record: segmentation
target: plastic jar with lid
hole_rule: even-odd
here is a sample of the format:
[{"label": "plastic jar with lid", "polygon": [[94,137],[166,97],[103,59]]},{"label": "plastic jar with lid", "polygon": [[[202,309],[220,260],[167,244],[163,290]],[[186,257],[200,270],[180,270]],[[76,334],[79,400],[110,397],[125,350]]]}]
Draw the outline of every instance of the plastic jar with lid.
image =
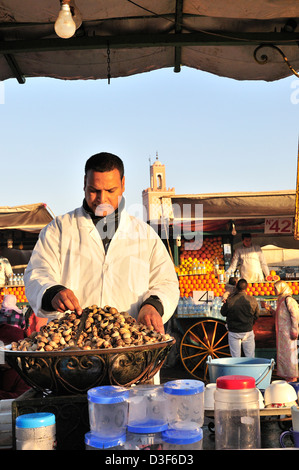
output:
[{"label": "plastic jar with lid", "polygon": [[163,441],[162,438],[162,432],[168,428],[167,423],[162,424],[158,425],[155,423],[148,422],[148,425],[144,424],[143,426],[137,425],[136,427],[129,424],[127,428],[127,434],[125,446],[125,450],[161,450]]},{"label": "plastic jar with lid", "polygon": [[164,391],[168,397],[167,401],[168,419],[169,428],[172,429],[198,430],[203,426],[204,416],[204,386],[203,382],[196,380],[182,379],[184,380],[176,380],[164,383]]},{"label": "plastic jar with lid", "polygon": [[126,441],[126,434],[116,438],[103,438],[98,436],[98,435],[91,432],[85,433],[85,450],[124,450],[124,445]]},{"label": "plastic jar with lid", "polygon": [[114,438],[119,437],[125,434],[128,421],[128,408],[129,390],[123,387],[122,386],[110,386],[102,386],[91,389],[87,392],[90,427],[91,432],[103,438]]},{"label": "plastic jar with lid", "polygon": [[256,449],[260,448],[260,425],[259,402],[259,393],[255,385],[255,380],[253,377],[237,375],[219,377],[216,381],[214,419],[215,417],[215,447],[217,450],[228,449]]},{"label": "plastic jar with lid", "polygon": [[135,429],[147,427],[153,432],[155,432],[162,427],[167,426],[167,410],[166,406],[167,402],[163,387],[162,385],[142,384],[130,388],[129,403],[129,409],[128,426]]},{"label": "plastic jar with lid", "polygon": [[43,413],[33,413],[21,415],[16,418],[15,430],[16,440],[16,450],[56,450],[56,423],[55,414],[45,412]]},{"label": "plastic jar with lid", "polygon": [[202,450],[203,444],[203,431],[201,428],[196,430],[191,430],[187,432],[184,430],[173,429],[169,429],[163,432],[162,433],[163,446],[163,450]]}]

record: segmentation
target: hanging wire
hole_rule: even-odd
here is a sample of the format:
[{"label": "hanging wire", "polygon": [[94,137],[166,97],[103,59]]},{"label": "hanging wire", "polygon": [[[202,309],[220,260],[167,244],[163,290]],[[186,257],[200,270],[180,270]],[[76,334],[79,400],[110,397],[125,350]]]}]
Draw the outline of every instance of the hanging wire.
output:
[{"label": "hanging wire", "polygon": [[274,45],[266,43],[263,43],[255,49],[254,54],[254,58],[257,63],[261,65],[266,64],[268,61],[268,57],[266,54],[262,54],[258,60],[257,55],[257,54],[260,50],[261,49],[267,47],[271,48],[277,51],[282,57],[288,67],[295,76],[299,78],[299,73],[293,68],[285,55],[282,50],[278,47]]},{"label": "hanging wire", "polygon": [[110,49],[109,44],[108,42],[107,49],[107,73],[108,85],[110,85],[111,73],[111,69],[110,64],[111,60],[110,57]]}]

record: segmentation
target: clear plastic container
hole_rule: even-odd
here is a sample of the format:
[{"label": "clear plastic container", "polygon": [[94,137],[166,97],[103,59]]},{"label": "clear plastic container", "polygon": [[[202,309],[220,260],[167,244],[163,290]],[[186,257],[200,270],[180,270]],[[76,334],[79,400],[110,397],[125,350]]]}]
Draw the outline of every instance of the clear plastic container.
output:
[{"label": "clear plastic container", "polygon": [[126,450],[161,450],[163,441],[162,438],[162,431],[167,430],[167,424],[155,425],[156,432],[153,432],[153,427],[150,422],[149,425],[140,426],[140,424],[136,427],[128,425],[127,432],[127,437],[125,447]]},{"label": "clear plastic container", "polygon": [[112,386],[102,386],[91,389],[87,392],[89,412],[90,429],[92,433],[104,438],[115,438],[120,437],[125,434],[128,421],[129,392],[126,388],[118,386]]},{"label": "clear plastic container", "polygon": [[260,448],[260,426],[259,403],[259,393],[255,385],[255,380],[253,377],[238,375],[233,375],[229,376],[224,376],[217,378],[216,383],[214,420],[215,418],[215,446],[216,450],[229,449],[256,449]]},{"label": "clear plastic container", "polygon": [[134,432],[138,432],[138,428],[142,429],[147,428],[149,432],[157,432],[167,428],[167,419],[166,396],[162,385],[144,385],[139,385],[135,386],[130,389],[129,407],[128,428],[130,430],[134,429]]},{"label": "clear plastic container", "polygon": [[203,444],[203,433],[202,429],[194,430],[187,432],[183,430],[170,429],[163,432],[162,433],[163,446],[163,450],[202,450]]},{"label": "clear plastic container", "polygon": [[185,379],[186,380],[176,380],[164,383],[164,391],[168,398],[167,399],[168,423],[170,429],[198,430],[203,426],[204,416],[204,385],[202,381]]},{"label": "clear plastic container", "polygon": [[56,424],[55,415],[51,413],[31,413],[18,416],[16,419],[15,433],[16,437],[16,450],[56,450]]},{"label": "clear plastic container", "polygon": [[92,433],[93,432],[89,432],[85,434],[85,449],[88,450],[124,450],[124,445],[126,441],[126,434],[123,435],[117,438],[110,438],[112,439],[106,438],[102,438],[97,435]]}]

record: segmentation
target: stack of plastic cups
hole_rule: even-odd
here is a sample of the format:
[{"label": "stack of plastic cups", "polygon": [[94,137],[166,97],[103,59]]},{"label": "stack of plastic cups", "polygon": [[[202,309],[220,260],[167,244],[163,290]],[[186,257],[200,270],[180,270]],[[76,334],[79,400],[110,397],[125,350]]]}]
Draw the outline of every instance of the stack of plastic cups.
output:
[{"label": "stack of plastic cups", "polygon": [[163,450],[201,450],[203,446],[203,432],[202,428],[204,420],[204,386],[203,382],[196,380],[174,380],[164,384],[164,392],[167,399],[168,429],[162,432],[163,446]]},{"label": "stack of plastic cups", "polygon": [[124,445],[126,440],[126,432],[128,421],[129,392],[126,388],[118,386],[112,386],[108,385],[94,388],[89,390],[87,394],[89,410],[90,432],[85,434],[85,442],[86,450],[114,450],[124,449]]},{"label": "stack of plastic cups", "polygon": [[127,430],[127,438],[125,446],[126,450],[162,450],[162,432],[168,428],[167,418],[166,399],[162,385],[144,385],[138,385],[130,389],[129,410],[129,414]]}]

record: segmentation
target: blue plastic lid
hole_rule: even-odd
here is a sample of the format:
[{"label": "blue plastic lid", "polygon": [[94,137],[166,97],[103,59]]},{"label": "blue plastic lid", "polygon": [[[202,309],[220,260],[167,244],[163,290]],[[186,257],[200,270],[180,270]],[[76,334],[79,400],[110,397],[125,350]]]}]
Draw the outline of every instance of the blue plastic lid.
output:
[{"label": "blue plastic lid", "polygon": [[16,418],[16,427],[21,428],[37,428],[41,427],[48,426],[55,424],[55,415],[51,413],[43,412],[41,413],[33,413],[21,415]]},{"label": "blue plastic lid", "polygon": [[204,391],[204,383],[200,381],[196,380],[183,379],[181,380],[175,380],[167,382],[164,385],[164,392],[169,394],[176,395],[191,395],[200,393]]},{"label": "blue plastic lid", "polygon": [[149,421],[141,423],[137,422],[132,422],[128,424],[127,429],[129,432],[140,433],[140,434],[145,433],[152,433],[161,432],[167,429],[168,428],[168,424],[163,421],[149,420]]},{"label": "blue plastic lid", "polygon": [[86,444],[92,447],[101,449],[108,448],[124,444],[126,440],[126,434],[121,435],[123,436],[112,438],[103,438],[91,432],[87,432],[85,435],[85,444]]},{"label": "blue plastic lid", "polygon": [[162,432],[162,438],[165,442],[175,444],[190,444],[202,440],[203,436],[203,432],[201,428],[197,430],[183,430],[169,429],[167,430]]},{"label": "blue plastic lid", "polygon": [[118,386],[114,386],[102,386],[91,389],[87,392],[88,400],[94,403],[107,404],[119,403],[124,401],[129,398],[129,390],[123,387]]}]

